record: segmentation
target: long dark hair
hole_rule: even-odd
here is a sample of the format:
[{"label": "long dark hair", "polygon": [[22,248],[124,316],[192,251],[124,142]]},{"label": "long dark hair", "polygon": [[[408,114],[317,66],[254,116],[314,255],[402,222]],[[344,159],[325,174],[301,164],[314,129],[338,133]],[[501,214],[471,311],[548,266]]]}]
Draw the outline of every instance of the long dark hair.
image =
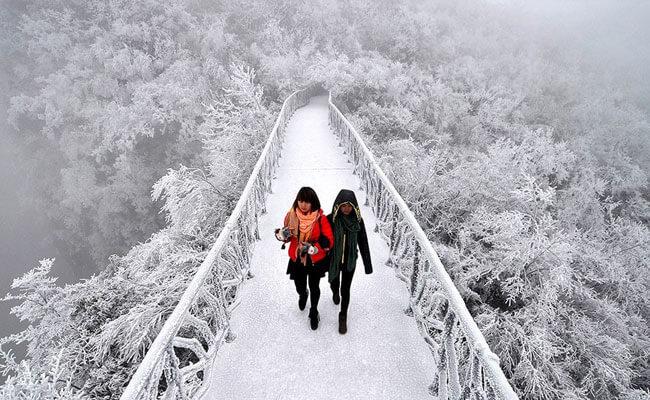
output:
[{"label": "long dark hair", "polygon": [[316,193],[312,188],[308,187],[301,187],[292,206],[292,209],[296,209],[298,206],[298,201],[307,202],[311,204],[311,211],[316,211],[320,209],[321,205],[318,197]]}]

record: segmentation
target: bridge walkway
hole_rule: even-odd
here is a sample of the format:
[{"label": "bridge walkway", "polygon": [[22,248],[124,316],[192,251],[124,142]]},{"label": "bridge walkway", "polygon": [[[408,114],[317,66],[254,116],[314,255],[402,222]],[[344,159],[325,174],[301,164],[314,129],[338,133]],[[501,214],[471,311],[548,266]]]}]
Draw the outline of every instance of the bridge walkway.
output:
[{"label": "bridge walkway", "polygon": [[241,303],[232,315],[231,326],[237,338],[234,342],[223,344],[215,358],[205,399],[430,399],[427,389],[436,370],[433,359],[413,320],[403,313],[408,297],[406,285],[395,277],[393,270],[385,265],[388,255],[388,247],[378,234],[373,232],[375,217],[369,207],[361,206],[362,215],[366,222],[373,261],[374,273],[366,276],[360,258],[352,285],[347,335],[338,334],[338,307],[333,304],[327,278],[321,280],[320,325],[317,331],[310,331],[308,316],[309,303],[304,311],[298,310],[296,289],[286,273],[287,253],[273,237],[273,229],[279,227],[300,186],[311,186],[318,194],[325,212],[330,213],[334,198],[341,188],[354,189],[360,203],[365,202],[365,193],[358,189],[359,183],[328,125],[327,97],[314,97],[308,105],[296,111],[289,122],[277,176],[273,183],[273,192],[267,199],[267,214],[260,218],[261,241],[256,242],[252,263],[254,278],[246,282],[241,293]]}]

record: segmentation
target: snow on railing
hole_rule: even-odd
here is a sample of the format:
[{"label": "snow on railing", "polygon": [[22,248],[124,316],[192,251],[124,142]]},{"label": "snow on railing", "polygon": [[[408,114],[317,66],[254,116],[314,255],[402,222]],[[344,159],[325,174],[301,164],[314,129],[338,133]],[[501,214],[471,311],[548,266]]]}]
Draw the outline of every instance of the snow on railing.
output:
[{"label": "snow on railing", "polygon": [[353,172],[359,176],[362,188],[378,220],[375,230],[383,235],[390,248],[388,265],[395,268],[397,276],[407,284],[410,294],[409,304],[405,312],[415,318],[419,330],[433,355],[437,368],[428,392],[440,399],[493,399],[514,400],[518,398],[501,370],[498,357],[491,351],[429,240],[404,201],[382,170],[356,130],[334,104],[330,92],[329,101],[329,117],[330,125],[353,165]]},{"label": "snow on railing", "polygon": [[121,400],[170,399],[187,399],[201,396],[206,387],[203,381],[208,375],[212,360],[224,340],[231,341],[235,337],[229,326],[230,313],[239,303],[239,288],[246,279],[252,277],[250,270],[250,258],[254,241],[259,239],[258,222],[259,216],[265,213],[265,199],[271,188],[271,181],[278,164],[286,125],[295,110],[307,104],[315,89],[294,92],[284,102],[269,138],[230,217],[175,308],[165,323],[121,396]]}]

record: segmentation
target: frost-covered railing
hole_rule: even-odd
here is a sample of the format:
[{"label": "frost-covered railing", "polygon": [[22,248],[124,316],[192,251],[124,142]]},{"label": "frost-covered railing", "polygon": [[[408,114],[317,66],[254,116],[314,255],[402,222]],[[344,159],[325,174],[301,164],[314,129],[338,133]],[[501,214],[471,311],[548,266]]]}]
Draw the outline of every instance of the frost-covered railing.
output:
[{"label": "frost-covered railing", "polygon": [[317,89],[310,89],[293,93],[285,100],[269,138],[230,217],[173,311],[150,347],[121,397],[122,400],[166,399],[187,399],[201,396],[207,385],[203,384],[204,377],[208,376],[212,360],[224,340],[229,341],[235,338],[229,327],[229,315],[238,303],[239,288],[246,279],[252,276],[249,263],[254,241],[259,239],[258,222],[259,216],[265,212],[265,199],[271,188],[271,181],[279,160],[286,124],[295,110],[306,104]]},{"label": "frost-covered railing", "polygon": [[383,172],[358,133],[333,103],[330,93],[329,104],[329,116],[330,126],[339,139],[353,165],[354,171],[360,178],[362,188],[367,194],[366,199],[370,204],[377,218],[376,231],[383,235],[390,247],[388,265],[395,268],[397,276],[407,283],[411,295],[406,313],[414,317],[420,332],[432,353],[437,367],[429,392],[440,400],[485,399],[514,400],[518,398],[501,370],[498,357],[491,351],[429,240],[404,201]]}]

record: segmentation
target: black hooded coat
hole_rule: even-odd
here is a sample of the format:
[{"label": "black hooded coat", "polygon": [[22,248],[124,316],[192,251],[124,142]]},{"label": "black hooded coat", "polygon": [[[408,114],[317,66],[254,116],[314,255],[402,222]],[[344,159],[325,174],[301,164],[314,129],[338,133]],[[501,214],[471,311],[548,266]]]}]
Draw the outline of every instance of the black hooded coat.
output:
[{"label": "black hooded coat", "polygon": [[[338,272],[343,268],[347,268],[345,260],[352,258],[355,262],[351,266],[353,271],[359,250],[360,251],[366,274],[370,274],[373,272],[372,267],[367,235],[365,225],[360,213],[357,199],[353,191],[344,189],[339,192],[334,202],[332,212],[327,217],[332,227],[334,234],[334,244],[328,253],[328,257],[335,257],[336,252],[334,248],[337,244],[341,245],[341,239],[336,237],[335,227],[337,218],[342,218],[343,216],[339,211],[340,206],[345,203],[350,203],[353,207],[353,211],[349,217],[356,218],[359,223],[359,229],[356,234],[357,246],[352,250],[346,245],[336,266],[334,261],[330,260],[330,282],[338,276]],[[355,254],[349,254],[351,250]]]}]

